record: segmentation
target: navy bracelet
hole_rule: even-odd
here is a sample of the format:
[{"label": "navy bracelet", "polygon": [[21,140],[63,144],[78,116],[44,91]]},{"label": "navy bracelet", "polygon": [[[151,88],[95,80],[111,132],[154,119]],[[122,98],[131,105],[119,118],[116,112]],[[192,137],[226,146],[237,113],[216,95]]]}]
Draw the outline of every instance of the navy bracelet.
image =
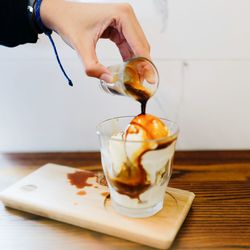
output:
[{"label": "navy bracelet", "polygon": [[54,50],[54,52],[56,56],[56,58],[61,70],[65,77],[68,81],[68,84],[71,86],[73,86],[73,84],[71,80],[66,73],[63,67],[59,58],[59,56],[54,42],[51,35],[52,34],[52,30],[48,29],[43,23],[41,19],[40,12],[40,8],[42,1],[43,0],[37,0],[34,7],[35,7],[34,9],[35,19],[37,23],[40,28],[48,37],[51,43]]}]

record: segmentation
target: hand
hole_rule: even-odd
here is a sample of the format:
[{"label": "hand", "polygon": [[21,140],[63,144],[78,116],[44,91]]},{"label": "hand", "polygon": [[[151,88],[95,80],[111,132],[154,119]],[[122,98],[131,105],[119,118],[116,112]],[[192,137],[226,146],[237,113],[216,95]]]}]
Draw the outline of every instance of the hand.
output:
[{"label": "hand", "polygon": [[85,67],[85,71],[88,76],[99,78],[107,82],[112,82],[112,76],[108,69],[99,62],[95,51],[97,42],[101,38],[107,38],[114,42],[118,47],[123,60],[126,60],[135,56],[143,56],[150,59],[150,48],[143,31],[139,24],[132,8],[129,4],[121,3],[112,4],[90,3],[83,3],[60,0],[43,0],[40,11],[42,20],[45,26],[55,31],[61,36],[64,41],[77,51]]}]

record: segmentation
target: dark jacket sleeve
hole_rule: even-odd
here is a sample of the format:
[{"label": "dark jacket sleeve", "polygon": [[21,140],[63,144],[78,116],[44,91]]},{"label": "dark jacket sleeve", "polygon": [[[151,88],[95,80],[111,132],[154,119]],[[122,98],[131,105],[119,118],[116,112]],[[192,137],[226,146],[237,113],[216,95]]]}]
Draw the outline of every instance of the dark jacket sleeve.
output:
[{"label": "dark jacket sleeve", "polygon": [[27,0],[0,0],[0,45],[11,47],[26,43],[35,43],[38,38],[37,32],[33,29],[29,19],[27,7]]}]

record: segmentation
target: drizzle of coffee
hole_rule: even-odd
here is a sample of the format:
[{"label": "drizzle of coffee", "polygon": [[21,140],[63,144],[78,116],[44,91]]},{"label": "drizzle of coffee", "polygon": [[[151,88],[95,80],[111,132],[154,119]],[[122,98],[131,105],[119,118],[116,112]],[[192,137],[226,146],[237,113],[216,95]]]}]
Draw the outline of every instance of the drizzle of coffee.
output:
[{"label": "drizzle of coffee", "polygon": [[141,103],[141,114],[145,114],[146,112],[146,106],[147,102],[152,95],[152,93],[146,88],[142,85],[142,81],[145,79],[141,79],[142,75],[141,77],[136,69],[135,70],[136,64],[134,66],[133,62],[131,62],[126,66],[125,70],[125,74],[126,78],[124,82],[124,84],[127,94],[134,98],[136,100]]},{"label": "drizzle of coffee", "polygon": [[80,189],[85,187],[88,186],[92,186],[92,184],[88,183],[88,178],[95,177],[95,173],[88,171],[75,171],[77,172],[67,174],[67,177],[71,185],[73,185]]},{"label": "drizzle of coffee", "polygon": [[140,101],[141,105],[141,114],[146,114],[146,105],[148,100],[144,100],[146,101]]},{"label": "drizzle of coffee", "polygon": [[136,86],[133,86],[135,85],[130,83],[132,82],[125,82],[125,86],[127,91],[129,94],[130,95],[139,102],[141,103],[141,114],[145,114],[146,112],[146,105],[148,100],[151,96],[151,95],[145,88],[137,89]]}]

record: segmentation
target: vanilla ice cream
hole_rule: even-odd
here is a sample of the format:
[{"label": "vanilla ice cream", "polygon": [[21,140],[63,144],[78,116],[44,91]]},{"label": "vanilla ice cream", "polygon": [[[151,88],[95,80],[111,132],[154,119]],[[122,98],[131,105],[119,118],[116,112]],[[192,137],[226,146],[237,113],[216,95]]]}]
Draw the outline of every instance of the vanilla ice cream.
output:
[{"label": "vanilla ice cream", "polygon": [[106,174],[110,187],[111,195],[117,203],[121,206],[129,208],[144,208],[151,207],[160,202],[161,202],[165,192],[166,186],[170,178],[172,161],[175,150],[176,138],[176,134],[174,134],[166,127],[165,123],[155,116],[147,114],[142,114],[135,117],[130,123],[125,131],[118,131],[109,139],[109,151],[112,164],[110,165]]}]

